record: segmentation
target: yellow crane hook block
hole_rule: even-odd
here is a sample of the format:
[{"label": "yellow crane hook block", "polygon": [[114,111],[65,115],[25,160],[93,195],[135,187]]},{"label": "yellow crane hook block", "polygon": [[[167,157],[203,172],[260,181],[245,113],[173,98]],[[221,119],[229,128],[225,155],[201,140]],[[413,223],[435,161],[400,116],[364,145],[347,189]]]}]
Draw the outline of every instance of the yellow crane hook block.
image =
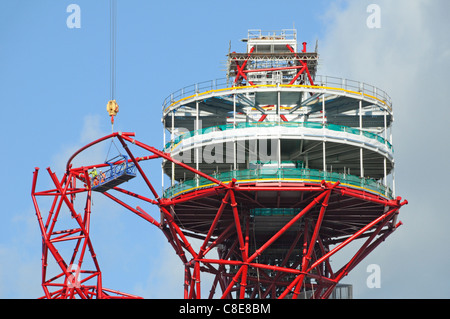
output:
[{"label": "yellow crane hook block", "polygon": [[119,110],[119,107],[116,101],[117,100],[110,100],[107,105],[107,109],[108,113],[111,117],[111,122],[112,124],[114,120],[114,116],[116,116]]}]

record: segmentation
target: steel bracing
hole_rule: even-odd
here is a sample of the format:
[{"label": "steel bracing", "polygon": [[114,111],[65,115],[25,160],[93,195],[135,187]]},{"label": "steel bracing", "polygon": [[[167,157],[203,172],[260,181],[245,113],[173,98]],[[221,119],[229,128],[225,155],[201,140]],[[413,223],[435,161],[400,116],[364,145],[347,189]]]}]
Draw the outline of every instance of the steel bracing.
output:
[{"label": "steel bracing", "polygon": [[[164,148],[159,150],[136,139],[133,133],[113,133],[92,142],[77,151],[68,161],[64,175],[59,179],[51,169],[47,169],[52,186],[47,190],[37,191],[38,167],[33,174],[32,197],[42,235],[42,284],[45,298],[135,298],[139,297],[103,287],[100,266],[90,234],[93,197],[102,196],[155,226],[163,233],[184,266],[184,299],[214,298],[230,299],[255,298],[308,298],[325,299],[331,297],[344,277],[401,225],[397,218],[400,208],[408,202],[395,195],[394,161],[392,139],[393,112],[389,96],[383,91],[363,83],[316,75],[318,53],[306,51],[306,42],[301,52],[297,52],[296,31],[285,30],[278,34],[271,32],[268,36],[255,29],[248,34],[246,53],[229,53],[227,80],[206,82],[179,90],[163,102]],[[119,155],[108,161],[75,167],[74,160],[80,154],[102,143],[119,144]],[[162,160],[162,193],[154,185],[154,170],[148,170],[144,163]],[[338,266],[330,261],[333,256],[346,261]],[[141,180],[139,188],[133,190],[135,179]],[[167,176],[170,181],[169,188],[163,184]],[[170,132],[170,141],[166,142],[166,131]],[[156,210],[159,220],[152,216]]]},{"label": "steel bracing", "polygon": [[[211,273],[214,277],[211,288],[207,293],[207,297],[234,298],[296,298],[307,295],[317,298],[327,298],[342,278],[400,225],[396,220],[400,207],[407,203],[399,198],[389,199],[326,181],[301,185],[263,185],[238,183],[234,180],[229,183],[224,183],[172,158],[166,153],[162,152],[135,139],[132,133],[113,133],[89,144],[78,151],[68,162],[66,172],[60,180],[48,167],[50,178],[54,186],[50,190],[36,191],[38,168],[33,175],[32,196],[42,235],[43,246],[42,259],[42,284],[46,298],[131,298],[135,296],[104,288],[102,284],[102,275],[90,236],[90,222],[92,211],[92,198],[101,194],[159,228],[166,237],[185,266],[184,298],[199,298],[206,297],[201,291],[202,273]],[[89,172],[94,167],[102,167],[102,163],[72,168],[71,160],[81,152],[96,144],[111,139],[117,139],[147,186],[147,190],[142,194],[116,186],[105,192],[93,192]],[[159,195],[141,166],[142,162],[161,158],[210,180],[215,186],[173,198],[164,198]],[[259,204],[254,192],[275,192],[297,192],[301,195],[293,206],[296,212],[283,218],[284,222],[279,226],[269,225],[273,230],[263,239],[254,240],[258,227],[265,227],[264,222],[258,223],[258,216],[248,208]],[[329,258],[357,239],[363,240],[359,249],[340,269],[333,269]],[[340,208],[342,203],[347,201],[366,211],[343,228],[330,230],[330,225],[341,219],[345,220],[346,215]],[[177,209],[196,202],[209,206],[206,213],[198,212],[194,218],[177,213]],[[144,210],[145,204],[157,207],[162,214],[159,222]],[[57,246],[63,243],[72,243],[73,251],[64,257]],[[45,217],[39,201],[44,197],[50,199],[48,213]],[[58,223],[67,216],[71,217],[72,224],[63,229]],[[277,246],[285,245],[287,240],[289,249],[277,256]],[[195,250],[192,240],[201,239],[200,249]],[[130,149],[131,144],[139,152],[146,152],[139,157]],[[197,229],[197,233],[181,227],[191,219],[187,228]],[[129,199],[141,201],[138,205],[127,203]],[[118,194],[125,195],[126,199],[119,199]],[[253,204],[245,207],[244,202]]]}]

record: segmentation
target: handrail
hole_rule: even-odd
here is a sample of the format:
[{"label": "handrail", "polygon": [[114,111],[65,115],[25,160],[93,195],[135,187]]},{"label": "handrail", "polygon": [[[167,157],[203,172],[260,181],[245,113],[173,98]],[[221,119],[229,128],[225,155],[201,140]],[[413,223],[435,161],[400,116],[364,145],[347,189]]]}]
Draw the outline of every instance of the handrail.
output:
[{"label": "handrail", "polygon": [[[328,76],[316,75],[314,81],[316,85],[299,85],[279,84],[278,86],[282,88],[284,87],[320,89],[336,90],[367,97],[378,101],[385,105],[389,111],[392,111],[392,101],[390,96],[384,91],[372,85],[362,82],[341,78]],[[165,98],[163,102],[163,113],[172,106],[184,100],[208,93],[227,90],[238,90],[261,87],[277,87],[277,84],[272,84],[248,86],[241,86],[237,87],[229,86],[230,81],[226,77],[213,80],[205,81],[187,86],[174,92]]]},{"label": "handrail", "polygon": [[111,181],[116,179],[120,177],[125,174],[136,176],[136,168],[133,162],[129,163],[126,159],[124,161],[120,161],[120,164],[116,165],[108,162],[106,163],[111,167],[102,173],[101,169],[98,173],[98,175],[91,178],[91,184],[93,184],[93,190],[104,185]]},{"label": "handrail", "polygon": [[164,151],[168,151],[171,146],[175,146],[183,140],[194,136],[217,131],[222,131],[231,130],[235,128],[237,129],[253,127],[272,127],[276,126],[291,127],[301,127],[317,129],[325,128],[331,130],[341,132],[345,132],[357,135],[362,135],[369,138],[374,139],[387,146],[393,152],[393,145],[380,135],[374,133],[356,128],[340,125],[324,123],[326,124],[315,122],[246,122],[244,123],[228,124],[205,128],[198,130],[187,132],[177,137],[172,141],[165,144]]}]

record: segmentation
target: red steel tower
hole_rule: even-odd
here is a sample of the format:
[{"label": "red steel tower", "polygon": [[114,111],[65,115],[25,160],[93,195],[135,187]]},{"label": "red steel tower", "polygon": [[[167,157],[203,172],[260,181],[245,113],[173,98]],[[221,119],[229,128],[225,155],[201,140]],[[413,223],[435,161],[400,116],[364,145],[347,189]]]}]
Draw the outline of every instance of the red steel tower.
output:
[{"label": "red steel tower", "polygon": [[[45,191],[36,191],[38,168],[34,172],[32,194],[43,239],[42,285],[47,298],[111,298],[136,297],[102,287],[100,267],[89,236],[93,197],[103,195],[156,226],[162,231],[185,267],[184,298],[332,298],[341,279],[402,224],[396,220],[401,207],[408,202],[395,195],[394,161],[391,130],[393,119],[391,100],[384,91],[364,83],[326,76],[317,75],[318,52],[307,52],[306,43],[298,50],[296,30],[271,31],[249,30],[246,53],[231,52],[228,56],[227,77],[186,87],[171,94],[163,104],[164,150],[159,150],[135,139],[133,133],[113,133],[90,143],[78,151],[69,159],[64,176],[60,179],[48,168],[53,187]],[[101,143],[116,143],[118,156],[103,163],[89,163],[75,167],[73,162],[77,155]],[[142,163],[162,159],[163,193],[159,195]],[[350,244],[358,249],[347,255],[349,261],[337,267],[329,259]],[[71,215],[71,226],[55,227],[63,213]],[[63,256],[55,246],[73,242],[68,256]],[[48,199],[49,212],[45,217],[38,202],[44,198]],[[160,212],[160,221],[152,217],[145,206],[156,207]],[[136,176],[144,181],[144,188],[132,189]],[[52,256],[56,265],[50,277],[48,264]],[[210,286],[206,293],[201,288],[206,281]],[[166,132],[170,132],[170,139],[166,142]]]}]

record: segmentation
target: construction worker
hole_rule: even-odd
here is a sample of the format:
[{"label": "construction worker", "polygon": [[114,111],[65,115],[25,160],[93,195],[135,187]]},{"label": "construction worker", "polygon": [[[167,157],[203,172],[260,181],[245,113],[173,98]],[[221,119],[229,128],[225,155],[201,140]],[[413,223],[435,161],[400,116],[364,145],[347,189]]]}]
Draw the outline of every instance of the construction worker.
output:
[{"label": "construction worker", "polygon": [[103,183],[105,180],[105,176],[106,178],[105,173],[102,172],[102,170],[100,170],[100,175],[99,173],[100,179],[100,183]]},{"label": "construction worker", "polygon": [[[94,185],[98,184],[97,177],[98,174],[95,166],[91,172],[90,173],[91,177],[91,181],[95,184]],[[96,182],[97,180],[97,184]]]}]

